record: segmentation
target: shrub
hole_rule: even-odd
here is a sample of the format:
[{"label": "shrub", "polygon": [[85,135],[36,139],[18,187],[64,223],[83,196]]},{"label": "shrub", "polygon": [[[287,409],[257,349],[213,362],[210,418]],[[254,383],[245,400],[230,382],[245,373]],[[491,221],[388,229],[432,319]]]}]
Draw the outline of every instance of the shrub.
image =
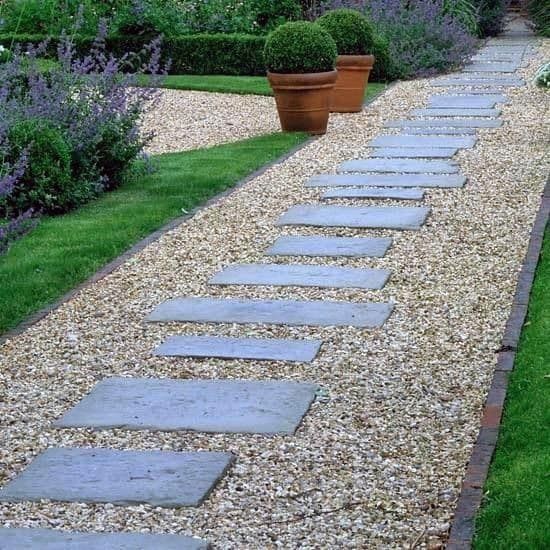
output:
[{"label": "shrub", "polygon": [[455,19],[463,24],[470,34],[477,35],[479,31],[478,24],[478,17],[477,8],[474,2],[476,0],[444,0],[443,5],[443,13],[446,15],[450,15]]},{"label": "shrub", "polygon": [[95,195],[95,188],[90,182],[78,181],[72,177],[71,164],[71,147],[63,133],[47,120],[37,118],[20,121],[11,127],[7,136],[9,147],[7,161],[15,163],[25,152],[27,160],[26,168],[19,178],[10,195],[4,200],[5,215],[19,215],[30,209],[50,214],[62,213],[84,203]]},{"label": "shrub", "polygon": [[537,71],[534,78],[536,84],[541,87],[550,88],[550,62],[541,66]]},{"label": "shrub", "polygon": [[357,55],[372,54],[374,47],[374,31],[371,25],[365,16],[355,10],[347,9],[339,9],[328,12],[317,20],[318,24],[328,31],[334,40],[339,54],[350,55]]},{"label": "shrub", "polygon": [[503,30],[504,23],[504,19],[506,12],[506,0],[477,0],[479,37],[496,36]]},{"label": "shrub", "polygon": [[269,71],[279,73],[309,73],[322,72],[334,70],[337,53],[336,45],[329,33],[317,24],[308,22],[291,22],[280,26],[268,36],[264,51],[264,57],[266,65]]},{"label": "shrub", "polygon": [[528,7],[529,13],[535,25],[537,32],[544,37],[550,37],[550,0],[529,0]]}]

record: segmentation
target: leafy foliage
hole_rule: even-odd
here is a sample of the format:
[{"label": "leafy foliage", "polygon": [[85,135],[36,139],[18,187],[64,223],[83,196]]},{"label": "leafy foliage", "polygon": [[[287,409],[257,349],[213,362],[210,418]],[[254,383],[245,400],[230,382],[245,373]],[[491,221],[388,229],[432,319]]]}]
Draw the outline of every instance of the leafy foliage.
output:
[{"label": "leafy foliage", "polygon": [[266,42],[264,53],[265,62],[269,71],[279,73],[310,73],[330,71],[334,69],[337,55],[336,45],[330,34],[320,26],[314,23],[306,22],[291,22],[280,26],[270,34]]},{"label": "leafy foliage", "polygon": [[506,0],[477,0],[479,36],[484,37],[498,35],[503,29],[504,23],[504,19],[506,12]]},{"label": "leafy foliage", "polygon": [[375,34],[371,24],[364,15],[355,10],[343,8],[342,9],[334,10],[328,12],[317,20],[318,24],[328,31],[336,43],[338,54],[351,55],[373,54]]},{"label": "leafy foliage", "polygon": [[550,62],[540,67],[537,72],[534,78],[536,84],[541,87],[550,88]]},{"label": "leafy foliage", "polygon": [[536,26],[537,32],[544,37],[550,37],[550,0],[529,0],[528,7],[529,13]]}]

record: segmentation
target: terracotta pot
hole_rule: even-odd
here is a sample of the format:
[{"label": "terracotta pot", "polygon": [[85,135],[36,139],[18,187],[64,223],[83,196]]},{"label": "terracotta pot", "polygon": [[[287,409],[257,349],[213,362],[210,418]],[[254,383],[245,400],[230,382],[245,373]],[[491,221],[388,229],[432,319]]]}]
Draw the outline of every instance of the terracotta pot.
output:
[{"label": "terracotta pot", "polygon": [[326,134],[331,96],[337,76],[337,70],[329,72],[298,74],[267,73],[269,82],[274,92],[281,125],[284,131],[302,131],[314,134]]},{"label": "terracotta pot", "polygon": [[337,59],[337,69],[338,75],[331,101],[330,112],[358,112],[362,110],[364,100],[364,96],[370,73],[374,63],[375,59],[373,55],[339,55]]}]

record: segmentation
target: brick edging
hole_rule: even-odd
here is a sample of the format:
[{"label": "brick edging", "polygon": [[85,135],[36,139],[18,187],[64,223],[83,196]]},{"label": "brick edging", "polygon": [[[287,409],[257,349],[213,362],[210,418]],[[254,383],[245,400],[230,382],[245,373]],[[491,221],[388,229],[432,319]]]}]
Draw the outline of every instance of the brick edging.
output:
[{"label": "brick edging", "polygon": [[506,325],[501,348],[498,352],[493,378],[483,411],[479,433],[471,454],[456,507],[448,541],[446,545],[446,550],[466,550],[472,547],[475,530],[475,519],[481,505],[484,487],[498,438],[507,390],[509,375],[513,368],[521,331],[526,318],[529,298],[543,242],[545,230],[550,216],[550,176],[542,195],[541,204],[534,222],[526,255],[519,276],[510,314]]}]

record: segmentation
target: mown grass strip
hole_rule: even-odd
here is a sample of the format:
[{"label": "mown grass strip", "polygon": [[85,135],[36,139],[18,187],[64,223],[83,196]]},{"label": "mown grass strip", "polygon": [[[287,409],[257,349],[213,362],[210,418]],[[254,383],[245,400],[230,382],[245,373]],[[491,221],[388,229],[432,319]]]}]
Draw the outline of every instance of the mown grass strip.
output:
[{"label": "mown grass strip", "polygon": [[36,229],[12,245],[6,255],[0,257],[0,334],[15,326],[28,316],[55,301],[135,243],[177,216],[198,206],[213,196],[234,185],[249,174],[276,159],[305,140],[307,135],[296,133],[276,133],[229,144],[194,151],[154,156],[153,161],[156,171],[152,174],[139,177],[113,192],[107,193],[81,209],[63,216],[43,218]]},{"label": "mown grass strip", "polygon": [[[272,96],[273,94],[266,77],[254,76],[199,75],[168,75],[162,78],[161,87],[169,89],[202,91],[223,93],[246,94]],[[381,92],[387,85],[383,83],[369,83],[365,96],[365,100]],[[145,76],[140,79],[140,85],[147,85],[149,79]]]},{"label": "mown grass strip", "polygon": [[497,447],[486,485],[484,502],[476,522],[477,531],[473,547],[477,550],[530,550],[550,548],[550,531],[549,527],[550,509],[550,229],[547,229],[530,299],[528,317],[523,329],[514,369],[510,379],[502,424]]}]

